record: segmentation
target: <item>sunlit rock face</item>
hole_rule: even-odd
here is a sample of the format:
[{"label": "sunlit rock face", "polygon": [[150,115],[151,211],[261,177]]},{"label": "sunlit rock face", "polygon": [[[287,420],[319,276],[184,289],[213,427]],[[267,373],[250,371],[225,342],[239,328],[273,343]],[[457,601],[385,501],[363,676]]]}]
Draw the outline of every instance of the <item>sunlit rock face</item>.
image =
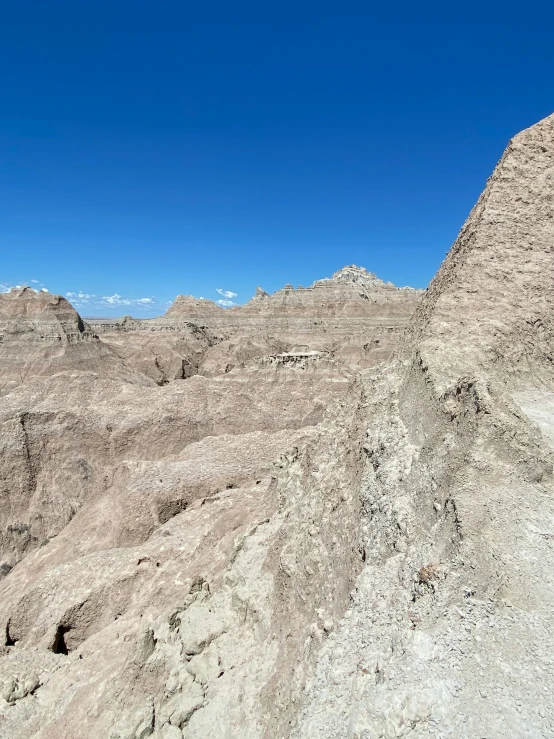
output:
[{"label": "sunlit rock face", "polygon": [[128,369],[119,357],[112,352],[106,344],[99,339],[65,298],[43,291],[37,292],[27,286],[0,295],[0,395],[32,378],[53,375],[59,372],[67,371],[100,373],[105,376],[116,377],[131,383],[150,384],[147,378]]},{"label": "sunlit rock face", "polygon": [[340,326],[333,324],[333,319],[368,319],[378,317],[385,325],[388,319],[404,324],[411,315],[420,296],[423,291],[410,288],[397,288],[391,283],[386,283],[373,274],[360,267],[350,266],[339,270],[330,278],[318,280],[310,287],[294,289],[290,284],[270,296],[259,287],[255,296],[246,305],[223,309],[211,301],[194,299],[190,296],[178,296],[165,315],[166,319],[202,320],[208,325],[214,322],[219,326],[269,330],[280,329],[320,331],[324,329],[343,328],[346,332],[347,324]]},{"label": "sunlit rock face", "polygon": [[553,115],[513,138],[418,308],[404,342],[401,362],[390,362],[367,376],[370,406],[364,447],[368,461],[360,492],[365,513],[361,519],[365,563],[344,620],[322,650],[291,737],[463,736],[549,736],[554,718],[548,697],[554,686],[554,674],[550,660],[554,645],[554,560],[549,522],[554,520],[553,448],[554,428],[554,119]]},{"label": "sunlit rock face", "polygon": [[[122,356],[133,366],[162,383],[195,373],[213,376],[246,365],[249,361],[281,351],[289,351],[296,345],[304,345],[310,350],[328,352],[343,365],[355,370],[373,366],[386,359],[397,349],[406,327],[424,291],[410,288],[398,288],[360,267],[350,266],[337,271],[331,278],[316,281],[311,287],[295,289],[289,285],[271,295],[258,287],[254,297],[244,305],[224,309],[212,301],[179,295],[163,317],[147,321],[91,322],[94,328],[108,345]],[[152,362],[155,356],[158,367]]]},{"label": "sunlit rock face", "polygon": [[[270,549],[298,534],[284,509],[301,507],[305,521],[321,517],[324,494],[315,507],[301,497],[301,487],[285,490],[307,443],[319,456],[329,440],[345,453],[340,464],[321,458],[322,488],[340,502],[340,481],[358,475],[358,466],[346,469],[358,441],[345,427],[323,420],[328,408],[337,404],[348,419],[360,412],[360,387],[352,370],[341,362],[294,342],[296,352],[286,353],[283,340],[251,333],[237,338],[202,321],[100,321],[92,329],[62,297],[21,290],[2,297],[2,348],[18,381],[11,383],[8,372],[0,412],[0,618],[3,644],[0,648],[0,736],[177,736],[188,730],[211,736],[238,694],[260,645],[243,612],[259,601],[261,616],[280,573]],[[353,573],[359,553],[345,530],[340,536],[338,563],[349,562],[344,573]],[[224,692],[208,711],[197,714],[207,701],[210,681]],[[345,507],[335,506],[334,518],[350,516],[354,527],[357,505],[354,498]],[[318,603],[333,597],[334,586],[319,578]],[[257,681],[250,698],[261,706],[263,681]],[[341,599],[346,598],[353,578],[349,575],[341,581]],[[269,680],[272,662],[262,659],[258,668]],[[261,539],[256,552],[251,552],[250,538],[257,530]],[[336,566],[330,552],[321,554],[326,568]],[[298,619],[297,639],[303,630],[304,616]],[[238,716],[235,730],[240,733],[245,719]],[[337,538],[327,543],[336,554]],[[248,577],[244,588],[233,582]]]}]

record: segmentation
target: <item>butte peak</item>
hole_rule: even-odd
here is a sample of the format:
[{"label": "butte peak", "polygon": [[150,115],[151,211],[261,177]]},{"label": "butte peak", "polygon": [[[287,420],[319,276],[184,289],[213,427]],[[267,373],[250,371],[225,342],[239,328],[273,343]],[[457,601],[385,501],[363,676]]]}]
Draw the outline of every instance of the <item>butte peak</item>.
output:
[{"label": "butte peak", "polygon": [[[410,287],[398,287],[391,282],[384,281],[374,273],[356,265],[347,265],[337,271],[330,277],[315,280],[310,287],[304,288],[300,284],[296,290],[291,282],[286,284],[272,295],[258,286],[253,297],[243,306],[233,305],[231,313],[234,322],[238,315],[260,309],[267,311],[279,305],[281,310],[292,311],[311,299],[328,301],[331,297],[336,306],[332,311],[342,310],[342,306],[351,302],[374,297],[379,300],[387,295],[404,292],[414,293],[408,299],[416,298],[425,291]],[[213,301],[188,295],[178,295],[164,316],[173,319],[179,318],[194,321],[203,321],[207,315],[218,316],[225,321],[223,314],[229,312]],[[284,297],[287,304],[281,304]],[[295,301],[300,301],[297,306]]]},{"label": "butte peak", "polygon": [[38,328],[40,324],[53,323],[58,325],[64,333],[85,332],[85,327],[81,318],[75,309],[63,296],[51,293],[44,290],[37,291],[27,286],[12,288],[9,292],[0,294],[0,323],[17,321],[25,323],[36,322],[33,328]]},{"label": "butte peak", "polygon": [[369,271],[363,267],[359,267],[355,265],[348,265],[335,272],[331,278],[327,278],[323,280],[316,281],[316,284],[329,281],[337,283],[360,284],[365,286],[380,287],[386,286],[387,284],[392,285],[392,283],[387,283],[379,278],[376,274]]},{"label": "butte peak", "polygon": [[[229,300],[216,302],[181,294],[162,317],[127,325],[120,321],[114,334],[109,324],[103,327],[92,321],[94,327],[119,355],[123,352],[132,364],[160,382],[181,377],[186,366],[186,373],[221,374],[265,356],[286,351],[297,345],[308,346],[310,351],[329,352],[334,359],[345,364],[349,371],[374,366],[390,356],[397,346],[424,291],[411,288],[399,288],[382,280],[364,268],[352,264],[307,287],[299,286],[296,290],[290,282],[271,294],[257,286],[254,296],[245,305],[228,305]],[[192,344],[185,347],[180,332],[189,333],[191,324],[196,327]],[[195,343],[200,335],[199,329],[210,346],[202,347]],[[132,331],[133,337],[128,336],[123,347],[121,333]],[[138,349],[148,345],[148,352]],[[162,367],[171,368],[168,375]]]},{"label": "butte peak", "polygon": [[67,300],[60,295],[51,293],[45,289],[37,290],[26,285],[13,287],[8,291],[0,294],[0,305],[6,301],[13,302],[14,305],[32,304],[38,307],[43,306],[57,305],[63,302],[70,306]]},{"label": "butte peak", "polygon": [[406,287],[398,287],[392,282],[383,280],[374,273],[356,265],[347,265],[334,273],[331,278],[325,278],[317,280],[313,283],[312,287],[324,287],[349,286],[360,287],[370,290],[381,289],[392,290],[413,290],[416,288]]},{"label": "butte peak", "polygon": [[258,286],[257,285],[254,297],[251,299],[256,300],[262,300],[267,298],[270,297],[268,293],[262,288]]},{"label": "butte peak", "polygon": [[6,293],[0,294],[0,397],[22,384],[60,373],[93,372],[125,382],[137,382],[144,385],[150,384],[149,380],[126,368],[122,360],[103,343],[97,337],[75,309],[63,296],[22,286],[15,288]]}]

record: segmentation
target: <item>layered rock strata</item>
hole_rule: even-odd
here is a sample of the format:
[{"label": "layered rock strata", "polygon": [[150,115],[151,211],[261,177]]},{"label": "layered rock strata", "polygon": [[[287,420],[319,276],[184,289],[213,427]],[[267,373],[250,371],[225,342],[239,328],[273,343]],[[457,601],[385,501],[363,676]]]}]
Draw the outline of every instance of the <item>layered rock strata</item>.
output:
[{"label": "layered rock strata", "polygon": [[94,333],[65,298],[45,292],[37,292],[27,286],[0,295],[0,396],[18,385],[36,377],[47,376],[70,370],[78,372],[97,373],[135,383],[150,384],[146,377],[131,370]]},{"label": "layered rock strata", "polygon": [[213,376],[247,364],[254,359],[271,354],[293,351],[295,345],[304,345],[308,350],[329,352],[337,361],[355,370],[375,365],[389,357],[396,349],[423,291],[410,288],[398,288],[360,267],[350,266],[338,271],[330,278],[316,281],[311,287],[294,289],[290,285],[270,295],[258,287],[255,297],[245,305],[224,309],[212,301],[179,295],[163,317],[153,320],[109,322],[95,321],[91,323],[104,341],[130,365],[161,383],[198,373]]},{"label": "layered rock strata", "polygon": [[288,342],[306,344],[311,349],[318,350],[336,348],[347,340],[355,339],[360,355],[366,339],[377,343],[372,349],[377,357],[382,359],[396,337],[407,324],[423,291],[410,288],[398,288],[381,280],[363,268],[350,266],[336,272],[331,278],[317,281],[310,287],[294,289],[289,285],[271,295],[259,293],[246,305],[224,309],[207,300],[196,300],[187,296],[178,296],[163,318],[167,322],[189,320],[229,334],[274,336]]}]

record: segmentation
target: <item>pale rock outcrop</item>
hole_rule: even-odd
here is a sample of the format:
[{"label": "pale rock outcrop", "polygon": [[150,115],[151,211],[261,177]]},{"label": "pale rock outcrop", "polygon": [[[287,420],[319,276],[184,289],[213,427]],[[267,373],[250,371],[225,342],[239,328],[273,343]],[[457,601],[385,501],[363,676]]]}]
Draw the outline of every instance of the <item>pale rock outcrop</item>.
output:
[{"label": "pale rock outcrop", "polygon": [[219,317],[224,314],[224,309],[212,301],[201,298],[199,299],[189,295],[179,295],[167,311],[165,315],[169,318],[174,317],[182,321],[188,321],[202,325],[206,317]]},{"label": "pale rock outcrop", "polygon": [[58,534],[80,509],[111,489],[112,477],[122,464],[139,459],[168,461],[190,444],[210,436],[233,435],[259,431],[270,432],[286,429],[293,430],[319,423],[328,402],[346,392],[349,375],[333,365],[323,373],[278,373],[273,369],[252,368],[239,374],[232,372],[212,379],[196,376],[182,383],[142,388],[94,376],[69,376],[62,374],[21,386],[5,397],[0,410],[0,563],[12,566],[27,552]]},{"label": "pale rock outcrop", "polygon": [[257,286],[256,289],[255,294],[251,301],[256,301],[263,300],[270,297],[268,293],[259,286]]}]

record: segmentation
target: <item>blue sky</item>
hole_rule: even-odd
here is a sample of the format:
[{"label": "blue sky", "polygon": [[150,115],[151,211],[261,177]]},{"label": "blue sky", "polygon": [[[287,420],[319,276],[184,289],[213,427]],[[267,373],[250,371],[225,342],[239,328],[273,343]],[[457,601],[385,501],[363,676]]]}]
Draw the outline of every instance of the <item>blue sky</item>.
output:
[{"label": "blue sky", "polygon": [[129,0],[53,0],[0,2],[0,286],[27,283],[68,295],[84,315],[156,315],[178,292],[241,303],[251,298],[257,284],[271,292],[287,283],[307,285],[347,264],[359,264],[400,285],[425,286],[436,271],[511,136],[554,111],[554,45],[551,38],[554,10],[547,2],[493,2],[287,3],[201,3]]}]

